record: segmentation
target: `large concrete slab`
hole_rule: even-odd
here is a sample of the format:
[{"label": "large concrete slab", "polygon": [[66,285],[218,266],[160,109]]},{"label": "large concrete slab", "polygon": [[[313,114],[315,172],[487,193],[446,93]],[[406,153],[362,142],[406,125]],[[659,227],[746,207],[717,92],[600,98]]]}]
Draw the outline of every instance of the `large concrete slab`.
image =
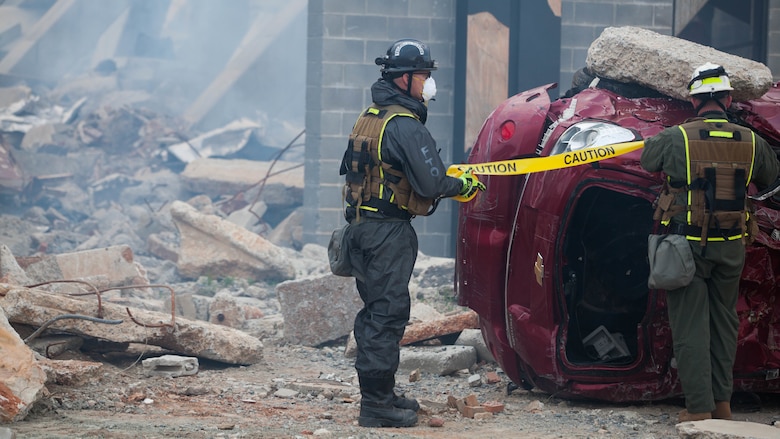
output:
[{"label": "large concrete slab", "polygon": [[586,62],[587,67],[597,76],[628,83],[637,83],[653,89],[676,99],[688,100],[687,86],[693,72],[698,66],[711,62],[724,66],[729,75],[734,90],[732,94],[735,101],[744,101],[761,97],[771,88],[773,80],[770,69],[764,64],[748,59],[729,54],[700,44],[636,27],[608,27],[602,33],[589,47]]},{"label": "large concrete slab", "polygon": [[675,427],[681,439],[775,439],[780,438],[780,428],[772,426],[749,422],[711,419],[700,421],[680,423]]},{"label": "large concrete slab", "polygon": [[189,204],[179,201],[175,201],[171,204],[170,213],[180,233],[180,250],[178,260],[179,274],[186,278],[197,278],[204,275],[222,278],[231,276],[244,279],[263,280],[287,280],[295,277],[294,267],[282,250],[262,237],[217,216],[202,214]]}]

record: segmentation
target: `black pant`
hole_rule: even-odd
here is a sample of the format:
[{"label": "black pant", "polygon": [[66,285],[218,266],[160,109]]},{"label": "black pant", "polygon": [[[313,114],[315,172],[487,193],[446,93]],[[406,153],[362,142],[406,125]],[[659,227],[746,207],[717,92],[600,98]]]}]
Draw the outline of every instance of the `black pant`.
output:
[{"label": "black pant", "polygon": [[409,319],[411,302],[408,287],[418,252],[417,235],[409,221],[397,220],[380,221],[364,219],[353,224],[350,230],[349,244],[351,261],[357,273],[357,287],[364,305],[355,318],[354,333],[358,348],[355,367],[360,377],[393,379],[399,364],[399,344]]}]

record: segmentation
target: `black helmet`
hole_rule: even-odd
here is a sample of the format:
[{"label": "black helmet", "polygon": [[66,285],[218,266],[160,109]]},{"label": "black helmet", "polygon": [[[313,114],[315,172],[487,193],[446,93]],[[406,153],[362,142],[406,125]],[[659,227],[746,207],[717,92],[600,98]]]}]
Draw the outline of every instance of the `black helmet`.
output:
[{"label": "black helmet", "polygon": [[392,74],[425,70],[430,71],[437,69],[437,63],[431,57],[430,50],[427,45],[417,40],[411,39],[403,39],[395,42],[388,49],[386,55],[375,59],[376,64],[382,66],[381,72]]}]

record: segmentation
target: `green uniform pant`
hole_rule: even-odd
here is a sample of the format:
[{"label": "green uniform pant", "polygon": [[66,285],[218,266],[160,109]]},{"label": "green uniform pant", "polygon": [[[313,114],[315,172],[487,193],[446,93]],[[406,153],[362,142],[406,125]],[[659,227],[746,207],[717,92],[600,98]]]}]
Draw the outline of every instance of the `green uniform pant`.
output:
[{"label": "green uniform pant", "polygon": [[739,320],[736,311],[739,282],[745,258],[745,249],[741,240],[723,242],[709,242],[703,257],[700,242],[690,241],[696,268],[695,277],[689,286],[667,292],[668,312],[678,373],[685,397],[687,410],[691,413],[705,413],[714,410],[716,401],[730,401],[733,385],[733,368],[736,351]]}]

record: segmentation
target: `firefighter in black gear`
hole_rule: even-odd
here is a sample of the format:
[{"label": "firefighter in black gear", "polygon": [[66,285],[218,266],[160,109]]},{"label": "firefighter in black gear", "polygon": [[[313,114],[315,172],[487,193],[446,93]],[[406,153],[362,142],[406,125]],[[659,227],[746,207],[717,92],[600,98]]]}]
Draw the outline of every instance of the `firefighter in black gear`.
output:
[{"label": "firefighter in black gear", "polygon": [[708,63],[695,70],[689,83],[690,101],[699,116],[647,139],[641,157],[641,166],[651,172],[663,171],[668,181],[659,198],[656,216],[669,232],[686,236],[692,251],[696,269],[694,279],[688,286],[666,292],[668,313],[678,374],[685,398],[686,408],[679,413],[679,422],[714,418],[731,419],[730,401],[733,388],[732,370],[735,360],[739,321],[736,310],[739,283],[745,259],[746,220],[749,212],[746,206],[746,194],[749,183],[754,182],[758,187],[772,185],[778,174],[778,158],[766,141],[747,128],[728,121],[726,111],[732,102],[730,81],[725,69],[719,65]]},{"label": "firefighter in black gear", "polygon": [[355,318],[354,333],[358,348],[355,364],[362,397],[358,425],[370,427],[407,427],[416,424],[419,405],[416,400],[396,395],[394,391],[396,373],[399,363],[400,342],[409,319],[411,303],[408,286],[418,253],[417,235],[410,222],[415,215],[430,215],[441,197],[469,196],[486,187],[469,171],[458,178],[448,176],[434,140],[424,124],[427,118],[427,105],[436,92],[431,72],[437,68],[427,45],[417,40],[403,39],[391,44],[385,56],[376,59],[376,64],[381,66],[381,77],[371,87],[373,104],[359,116],[349,140],[340,171],[347,181],[344,188],[345,218],[350,224],[345,234],[358,290],[364,305]]}]

